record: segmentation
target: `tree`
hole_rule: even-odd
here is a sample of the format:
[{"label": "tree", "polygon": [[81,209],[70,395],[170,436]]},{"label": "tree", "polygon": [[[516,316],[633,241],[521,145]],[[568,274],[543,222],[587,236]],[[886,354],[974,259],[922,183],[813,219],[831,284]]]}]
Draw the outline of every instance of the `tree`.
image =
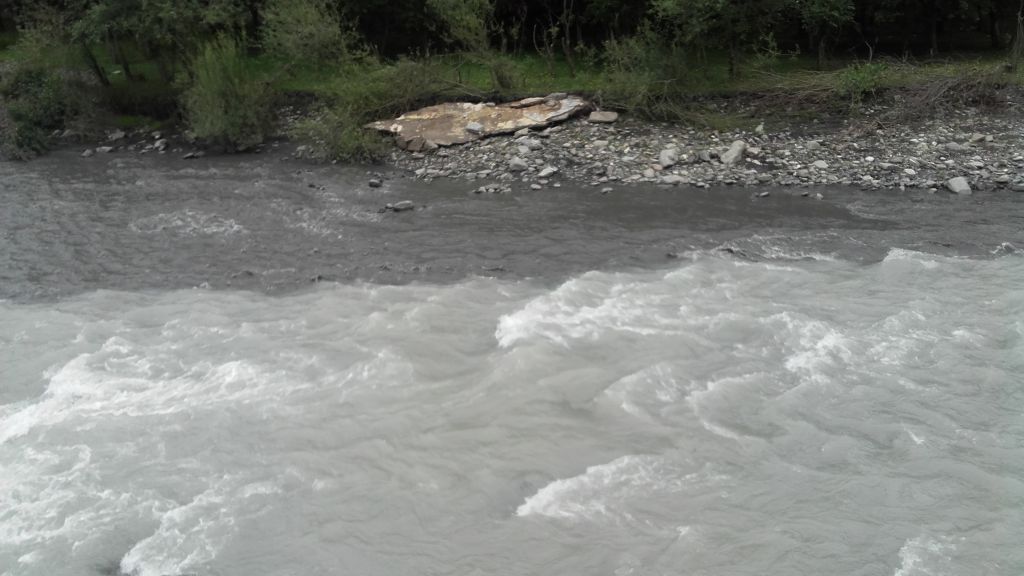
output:
[{"label": "tree", "polygon": [[824,68],[826,53],[826,44],[830,35],[838,32],[844,27],[852,22],[855,11],[854,0],[794,0],[801,20],[805,28],[817,44],[817,56],[819,69]]}]

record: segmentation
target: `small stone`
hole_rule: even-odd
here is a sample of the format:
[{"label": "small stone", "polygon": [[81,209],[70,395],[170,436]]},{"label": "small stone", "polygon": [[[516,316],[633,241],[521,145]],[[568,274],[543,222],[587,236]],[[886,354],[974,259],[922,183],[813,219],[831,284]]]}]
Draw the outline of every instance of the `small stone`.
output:
[{"label": "small stone", "polygon": [[1019,180],[1014,182],[1014,183],[1010,185],[1010,189],[1015,192],[1024,192],[1024,180]]},{"label": "small stone", "polygon": [[478,122],[469,122],[465,127],[466,131],[472,134],[478,135],[482,134],[484,130],[484,126]]},{"label": "small stone", "polygon": [[543,187],[539,184],[533,183],[535,184],[531,184],[530,187],[533,190],[541,190],[542,188]]},{"label": "small stone", "polygon": [[390,211],[395,212],[400,212],[411,211],[415,209],[415,204],[411,201],[402,201],[392,204],[387,204],[385,208]]},{"label": "small stone", "polygon": [[594,111],[589,115],[588,120],[590,123],[601,124],[606,124],[615,123],[618,119],[618,113],[613,111]]},{"label": "small stone", "polygon": [[168,139],[158,139],[154,144],[154,148],[161,152],[166,150],[169,144]]},{"label": "small stone", "polygon": [[903,170],[904,174],[908,176],[916,176],[917,174],[916,170],[909,168],[907,168]]},{"label": "small stone", "polygon": [[728,166],[734,165],[740,161],[743,157],[747,147],[747,144],[743,141],[738,140],[733,142],[728,151],[721,156],[722,163]]},{"label": "small stone", "polygon": [[650,179],[655,177],[656,173],[656,171],[652,168],[646,168],[643,173],[643,177]]},{"label": "small stone", "polygon": [[528,166],[527,162],[520,157],[516,156],[511,159],[508,164],[510,171],[517,172],[522,172],[527,170]]},{"label": "small stone", "polygon": [[368,180],[368,184],[370,188],[378,188],[382,187],[383,183],[380,179],[375,178]]},{"label": "small stone", "polygon": [[664,170],[671,167],[678,163],[679,158],[677,150],[670,148],[665,148],[659,154],[659,163]]},{"label": "small stone", "polygon": [[608,194],[612,192],[613,192],[614,189],[611,187],[605,187],[600,190],[601,194]]},{"label": "small stone", "polygon": [[115,142],[123,139],[126,137],[126,133],[122,130],[116,130],[108,135],[108,141]]},{"label": "small stone", "polygon": [[763,198],[768,197],[772,194],[771,193],[770,191],[764,191],[757,194],[758,199],[759,198]]},{"label": "small stone", "polygon": [[115,148],[108,146],[100,146],[102,147],[97,147],[95,150],[96,153],[100,153],[104,154],[112,152]]},{"label": "small stone", "polygon": [[662,183],[670,185],[678,185],[686,183],[687,179],[679,175],[670,174],[664,175],[661,179]]},{"label": "small stone", "polygon": [[827,170],[829,167],[828,163],[822,160],[818,160],[814,162],[813,162],[812,166],[817,169],[820,170]]},{"label": "small stone", "polygon": [[558,172],[558,168],[551,166],[545,166],[538,175],[541,178],[548,178],[552,176]]},{"label": "small stone", "polygon": [[954,142],[950,142],[945,145],[945,147],[948,151],[955,152],[963,152],[968,150],[968,147],[958,143]]},{"label": "small stone", "polygon": [[91,149],[86,149],[86,150],[82,152],[81,157],[86,158],[92,157],[95,153],[95,151]]},{"label": "small stone", "polygon": [[946,187],[953,193],[960,195],[972,195],[972,190],[966,178],[962,177],[956,177],[948,180],[946,183]]},{"label": "small stone", "polygon": [[806,146],[807,150],[814,151],[814,150],[818,150],[822,147],[820,142],[816,140],[812,140],[808,142],[807,142]]},{"label": "small stone", "polygon": [[533,151],[537,151],[543,149],[543,144],[540,140],[533,138],[526,138],[521,141],[521,145],[525,146],[528,150]]},{"label": "small stone", "polygon": [[201,158],[205,155],[203,151],[193,151],[186,153],[183,157],[183,159],[196,159]]},{"label": "small stone", "polygon": [[969,142],[973,144],[984,142],[986,140],[986,136],[982,134],[978,133],[974,133],[970,138]]}]

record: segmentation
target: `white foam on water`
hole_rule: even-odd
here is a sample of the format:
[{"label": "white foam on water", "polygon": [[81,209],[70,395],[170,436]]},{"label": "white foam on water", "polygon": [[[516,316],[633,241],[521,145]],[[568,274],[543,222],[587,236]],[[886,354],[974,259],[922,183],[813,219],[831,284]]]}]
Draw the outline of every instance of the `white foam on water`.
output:
[{"label": "white foam on water", "polygon": [[120,570],[132,576],[161,576],[187,573],[213,560],[217,554],[236,534],[240,523],[259,514],[261,510],[251,511],[250,499],[271,496],[280,492],[280,488],[269,481],[246,483],[237,477],[227,476],[187,503],[165,510],[160,515],[160,524],[154,534],[136,543],[120,562]]},{"label": "white foam on water", "polygon": [[518,311],[501,317],[495,332],[500,347],[507,348],[534,338],[543,338],[565,346],[572,340],[593,340],[614,331],[627,332],[639,335],[652,335],[664,332],[665,328],[658,315],[650,314],[650,309],[659,305],[664,300],[651,291],[652,282],[636,281],[622,282],[623,275],[588,273],[563,284],[553,291],[533,299]]},{"label": "white foam on water", "polygon": [[626,455],[608,463],[589,467],[580,475],[551,482],[519,506],[516,513],[518,517],[539,516],[567,520],[595,520],[601,517],[617,519],[630,519],[628,508],[631,499],[681,491],[688,484],[698,479],[698,473],[687,473],[662,456],[646,455]]},{"label": "white foam on water", "polygon": [[894,570],[893,576],[959,576],[950,571],[951,553],[956,549],[949,538],[938,539],[925,536],[920,536],[906,541],[899,551],[900,566]]},{"label": "white foam on water", "polygon": [[154,234],[168,231],[188,236],[209,235],[221,236],[238,234],[246,232],[245,228],[232,219],[189,208],[169,213],[164,213],[138,219],[129,224],[130,229],[136,232],[144,234]]}]

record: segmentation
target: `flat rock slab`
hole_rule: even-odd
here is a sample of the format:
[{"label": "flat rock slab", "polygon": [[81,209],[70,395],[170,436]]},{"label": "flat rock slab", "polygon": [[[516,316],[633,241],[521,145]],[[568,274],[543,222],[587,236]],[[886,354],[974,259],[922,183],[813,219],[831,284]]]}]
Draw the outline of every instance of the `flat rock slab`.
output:
[{"label": "flat rock slab", "polygon": [[428,107],[405,114],[397,118],[370,123],[367,127],[395,135],[399,147],[412,151],[462,144],[489,136],[514,133],[520,129],[539,128],[563,121],[591,108],[590,102],[575,96],[566,96],[560,99],[535,97],[506,104],[447,103]]}]

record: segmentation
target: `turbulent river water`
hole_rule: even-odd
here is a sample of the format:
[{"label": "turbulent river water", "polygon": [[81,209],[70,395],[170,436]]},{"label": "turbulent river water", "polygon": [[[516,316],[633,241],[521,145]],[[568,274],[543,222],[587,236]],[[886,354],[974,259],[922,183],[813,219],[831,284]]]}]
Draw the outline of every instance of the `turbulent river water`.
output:
[{"label": "turbulent river water", "polygon": [[[0,570],[4,576],[610,575],[1018,576],[1024,568],[1024,256],[1024,195],[980,194],[970,198],[908,193],[823,190],[824,201],[782,189],[762,199],[740,190],[690,191],[623,187],[608,195],[570,187],[500,196],[472,196],[470,183],[391,181],[378,191],[365,187],[366,172],[253,158],[194,161],[114,156],[86,161],[60,154],[33,163],[0,165]],[[378,213],[384,203],[407,199],[423,206],[412,213]]]}]

